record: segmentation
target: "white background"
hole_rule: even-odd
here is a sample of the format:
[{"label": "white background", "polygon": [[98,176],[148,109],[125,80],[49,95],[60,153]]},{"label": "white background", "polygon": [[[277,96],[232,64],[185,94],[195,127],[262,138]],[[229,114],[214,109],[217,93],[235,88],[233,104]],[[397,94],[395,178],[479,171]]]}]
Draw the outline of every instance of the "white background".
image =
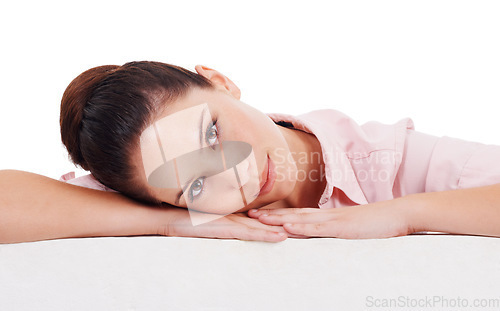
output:
[{"label": "white background", "polygon": [[405,117],[412,117],[418,131],[440,136],[444,135],[491,144],[500,144],[498,114],[500,99],[500,1],[420,1],[119,1],[114,2],[96,1],[5,1],[0,4],[0,53],[2,63],[0,69],[0,169],[18,169],[34,172],[58,179],[64,173],[75,170],[78,176],[85,174],[70,162],[60,139],[59,124],[60,99],[68,83],[85,69],[104,64],[121,64],[134,60],[155,60],[182,66],[192,70],[198,63],[221,71],[241,88],[243,101],[265,112],[297,114],[316,109],[331,108],[342,111],[361,123],[372,120],[391,124]]}]

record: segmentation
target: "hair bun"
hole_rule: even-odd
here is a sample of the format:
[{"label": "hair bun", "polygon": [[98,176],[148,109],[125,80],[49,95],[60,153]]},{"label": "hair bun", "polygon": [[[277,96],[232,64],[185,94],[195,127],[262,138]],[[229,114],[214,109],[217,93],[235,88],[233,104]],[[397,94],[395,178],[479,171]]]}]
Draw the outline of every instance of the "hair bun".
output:
[{"label": "hair bun", "polygon": [[117,65],[106,65],[90,69],[82,73],[78,76],[69,84],[64,93],[61,101],[60,116],[60,121],[61,139],[69,154],[71,161],[86,170],[90,170],[80,150],[80,133],[84,107],[91,97],[93,92],[99,83],[119,68]]}]

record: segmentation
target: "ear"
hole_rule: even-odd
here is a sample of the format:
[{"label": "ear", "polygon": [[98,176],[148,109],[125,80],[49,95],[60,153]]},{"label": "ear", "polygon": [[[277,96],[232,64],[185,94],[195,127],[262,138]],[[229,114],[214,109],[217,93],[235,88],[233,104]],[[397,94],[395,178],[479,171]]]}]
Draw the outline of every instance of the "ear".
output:
[{"label": "ear", "polygon": [[219,72],[213,69],[200,65],[196,65],[195,68],[196,72],[201,75],[210,80],[213,84],[222,89],[228,92],[237,99],[240,99],[241,95],[240,89],[228,78]]}]

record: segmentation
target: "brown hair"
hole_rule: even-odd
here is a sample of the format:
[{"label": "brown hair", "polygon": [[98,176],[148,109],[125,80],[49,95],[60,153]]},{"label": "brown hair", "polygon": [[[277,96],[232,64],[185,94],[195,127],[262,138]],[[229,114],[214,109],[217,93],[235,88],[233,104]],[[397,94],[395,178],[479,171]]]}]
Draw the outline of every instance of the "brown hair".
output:
[{"label": "brown hair", "polygon": [[158,62],[141,61],[127,63],[121,66],[113,65],[95,67],[82,73],[69,84],[62,96],[60,116],[61,139],[67,150],[71,161],[86,170],[90,171],[95,178],[104,185],[132,198],[149,204],[160,205],[162,202],[153,197],[145,187],[138,182],[136,170],[132,164],[132,155],[139,143],[139,137],[143,130],[152,123],[156,116],[164,109],[166,104],[184,95],[192,87],[208,88],[213,87],[209,79],[180,67]]}]

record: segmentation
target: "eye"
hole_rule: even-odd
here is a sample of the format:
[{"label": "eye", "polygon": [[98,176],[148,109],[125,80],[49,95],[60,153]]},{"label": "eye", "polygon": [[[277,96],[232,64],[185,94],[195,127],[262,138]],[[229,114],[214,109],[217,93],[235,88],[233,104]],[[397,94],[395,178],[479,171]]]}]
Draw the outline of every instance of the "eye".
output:
[{"label": "eye", "polygon": [[209,146],[214,146],[217,141],[219,135],[217,126],[216,125],[217,123],[217,119],[213,121],[212,122],[207,128],[206,135],[206,141]]},{"label": "eye", "polygon": [[[205,177],[198,177],[191,185],[188,194],[190,201],[192,202],[198,198],[203,193],[204,189],[204,185]],[[216,125],[217,123],[217,119],[211,121],[211,124],[207,128],[205,136],[207,144],[214,149],[213,147],[216,143],[218,139],[219,135],[219,131]]]},{"label": "eye", "polygon": [[205,177],[199,177],[192,183],[190,188],[189,191],[189,197],[192,203],[203,191],[204,181]]}]

